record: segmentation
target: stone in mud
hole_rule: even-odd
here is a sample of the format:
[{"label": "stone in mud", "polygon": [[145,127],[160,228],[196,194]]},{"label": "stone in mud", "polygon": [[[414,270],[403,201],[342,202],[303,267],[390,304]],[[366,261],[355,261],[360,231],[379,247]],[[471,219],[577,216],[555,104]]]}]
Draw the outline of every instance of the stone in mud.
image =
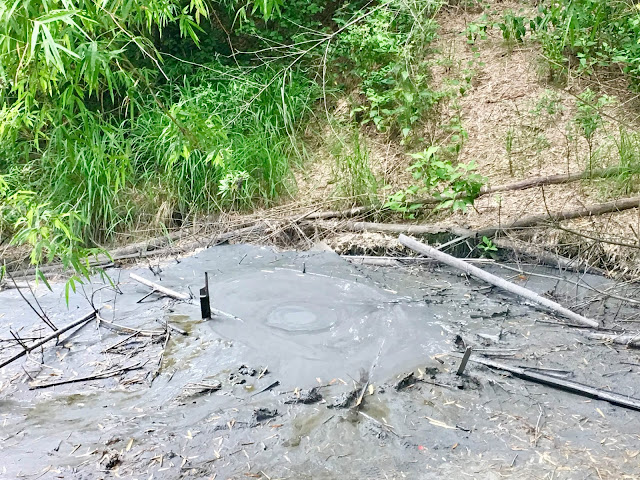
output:
[{"label": "stone in mud", "polygon": [[319,391],[319,387],[315,387],[308,390],[301,390],[297,395],[295,394],[288,398],[284,403],[287,404],[311,404],[316,403],[322,400],[323,398]]},{"label": "stone in mud", "polygon": [[246,379],[238,378],[238,376],[236,374],[232,373],[230,373],[228,378],[229,382],[233,385],[241,385],[246,383]]},{"label": "stone in mud", "polygon": [[99,463],[104,463],[104,468],[107,470],[112,470],[121,463],[120,454],[115,450],[111,450],[104,453],[104,455]]},{"label": "stone in mud", "polygon": [[249,367],[248,366],[243,364],[239,367],[238,372],[242,375],[254,376],[257,374],[257,370]]},{"label": "stone in mud", "polygon": [[272,418],[277,417],[278,413],[277,409],[259,408],[254,411],[254,419],[256,423],[259,423]]},{"label": "stone in mud", "polygon": [[414,372],[412,372],[402,377],[403,378],[396,384],[395,389],[397,391],[403,390],[403,389],[413,385],[419,381],[415,376]]}]

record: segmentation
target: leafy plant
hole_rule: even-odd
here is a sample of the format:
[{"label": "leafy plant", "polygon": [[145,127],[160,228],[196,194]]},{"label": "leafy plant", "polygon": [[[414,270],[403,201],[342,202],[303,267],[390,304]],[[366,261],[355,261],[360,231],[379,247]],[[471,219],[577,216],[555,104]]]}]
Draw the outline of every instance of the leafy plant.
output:
[{"label": "leafy plant", "polygon": [[475,44],[478,39],[483,40],[487,40],[487,32],[490,26],[488,18],[486,14],[484,14],[476,21],[468,24],[464,31],[468,43],[472,45]]},{"label": "leafy plant", "polygon": [[588,146],[588,165],[590,177],[592,172],[594,155],[593,146],[594,134],[602,124],[602,117],[600,111],[603,107],[611,102],[610,98],[606,96],[597,97],[591,89],[587,88],[578,96],[579,102],[577,108],[578,111],[574,121],[577,126],[579,131],[586,141]]},{"label": "leafy plant", "polygon": [[559,2],[542,3],[539,7],[537,16],[530,21],[530,28],[541,42],[544,54],[551,70],[557,76],[565,77],[568,69],[573,68],[579,73],[591,73],[595,70],[614,66],[622,69],[629,77],[632,88],[638,89],[640,74],[640,45],[637,40],[640,34],[640,19],[636,5],[632,2],[621,1],[591,0],[579,1],[563,0]]},{"label": "leafy plant", "polygon": [[507,12],[503,17],[501,22],[497,23],[497,25],[500,29],[507,45],[512,46],[514,42],[523,43],[527,30],[526,25],[528,20],[523,16],[516,16],[511,12]]},{"label": "leafy plant", "polygon": [[631,132],[620,126],[619,134],[616,140],[616,148],[619,160],[619,166],[623,169],[615,179],[616,183],[625,195],[637,190],[640,173],[640,136],[635,132]]},{"label": "leafy plant", "polygon": [[443,97],[443,93],[435,91],[429,86],[430,74],[425,55],[429,45],[435,38],[435,25],[430,16],[433,6],[428,4],[416,12],[404,4],[389,4],[376,10],[362,21],[348,27],[337,43],[333,54],[341,65],[342,75],[336,81],[357,86],[351,115],[361,124],[374,124],[378,130],[400,135],[404,138],[409,137],[419,122]]},{"label": "leafy plant", "polygon": [[482,241],[476,247],[482,252],[483,256],[495,258],[495,254],[498,250],[498,247],[493,243],[491,239],[486,236],[483,236]]},{"label": "leafy plant", "polygon": [[247,182],[251,176],[245,171],[230,171],[219,182],[219,190],[222,200],[225,204],[232,205],[248,197],[248,193]]},{"label": "leafy plant", "polygon": [[81,240],[72,233],[76,228],[75,223],[86,223],[86,219],[82,218],[77,212],[70,209],[62,213],[51,208],[49,203],[37,203],[37,197],[34,192],[20,191],[7,196],[7,184],[0,176],[0,217],[6,225],[0,227],[10,229],[11,237],[10,245],[28,245],[30,249],[30,262],[35,268],[36,277],[42,281],[50,288],[49,284],[40,267],[43,263],[57,261],[61,263],[64,268],[72,269],[76,273],[67,280],[65,287],[65,296],[68,304],[70,290],[75,292],[77,284],[89,280],[92,272],[89,261],[89,257],[104,253],[103,249],[81,247]]},{"label": "leafy plant", "polygon": [[415,212],[422,208],[425,204],[410,200],[418,195],[431,195],[440,201],[436,209],[450,209],[454,212],[458,210],[466,211],[467,207],[472,204],[479,194],[482,186],[485,182],[485,178],[475,172],[475,163],[453,165],[449,160],[440,159],[436,154],[440,151],[440,146],[432,146],[422,152],[410,155],[417,161],[408,168],[414,179],[421,182],[391,195],[385,205],[389,209],[406,214],[413,218]]}]

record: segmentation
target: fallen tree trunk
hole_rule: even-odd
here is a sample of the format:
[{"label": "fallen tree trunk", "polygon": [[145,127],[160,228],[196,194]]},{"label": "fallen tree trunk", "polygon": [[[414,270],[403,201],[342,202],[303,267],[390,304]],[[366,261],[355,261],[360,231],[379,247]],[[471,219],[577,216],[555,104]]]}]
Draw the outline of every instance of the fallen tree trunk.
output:
[{"label": "fallen tree trunk", "polygon": [[476,277],[502,289],[543,306],[556,313],[568,318],[581,325],[598,328],[599,324],[597,321],[584,317],[530,290],[510,282],[478,268],[468,263],[415,240],[404,235],[400,235],[399,239],[400,243],[417,252],[437,260],[459,270]]},{"label": "fallen tree trunk", "polygon": [[357,232],[375,232],[393,234],[423,235],[452,233],[459,236],[473,236],[473,232],[460,227],[448,227],[436,225],[418,225],[396,224],[366,222],[344,221],[317,221],[313,222],[309,222],[305,225],[312,226],[318,226],[326,230],[331,230]]},{"label": "fallen tree trunk", "polygon": [[485,236],[490,237],[501,231],[523,229],[536,226],[547,222],[556,223],[566,220],[602,215],[608,213],[614,213],[640,207],[640,197],[631,197],[598,204],[590,205],[584,208],[573,210],[568,210],[542,215],[533,215],[522,218],[510,224],[486,228],[476,232],[476,236]]},{"label": "fallen tree trunk", "polygon": [[578,173],[552,175],[525,179],[514,183],[481,188],[480,195],[483,195],[506,191],[512,191],[528,189],[540,186],[571,183],[580,180],[592,178],[607,178],[617,176],[624,174],[635,174],[640,173],[638,169],[631,169],[619,166],[609,167],[609,168],[593,170],[591,173],[587,171]]},{"label": "fallen tree trunk", "polygon": [[50,341],[58,337],[62,334],[70,330],[87,322],[96,317],[98,311],[94,311],[64,327],[55,331],[43,339],[31,345],[26,347],[19,353],[8,359],[0,364],[0,369],[7,365],[24,356],[28,353]]},{"label": "fallen tree trunk", "polygon": [[581,395],[600,400],[606,401],[612,404],[636,410],[640,410],[640,400],[629,396],[607,391],[594,387],[573,381],[560,378],[556,376],[543,374],[528,368],[507,365],[489,360],[476,358],[471,360],[486,366],[492,368],[508,372],[520,378],[542,384],[550,386]]},{"label": "fallen tree trunk", "polygon": [[[480,191],[477,198],[482,196],[500,192],[524,190],[541,186],[553,185],[570,183],[585,179],[594,178],[608,178],[625,174],[639,174],[640,170],[617,166],[607,168],[594,170],[590,174],[588,171],[568,174],[561,174],[528,178],[513,183],[493,186],[483,186]],[[442,201],[433,197],[423,198],[411,203],[420,203],[430,205],[436,205]]]}]

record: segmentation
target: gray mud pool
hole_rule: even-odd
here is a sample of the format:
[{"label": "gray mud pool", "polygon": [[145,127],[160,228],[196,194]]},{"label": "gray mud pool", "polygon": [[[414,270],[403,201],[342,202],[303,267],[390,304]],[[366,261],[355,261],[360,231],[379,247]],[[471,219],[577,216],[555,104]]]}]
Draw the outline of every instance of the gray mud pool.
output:
[{"label": "gray mud pool", "polygon": [[[168,260],[145,267],[107,270],[116,288],[98,279],[72,295],[67,309],[62,282],[54,284],[52,293],[38,285],[34,296],[58,329],[90,312],[92,300],[102,321],[93,320],[0,370],[0,478],[271,479],[500,479],[505,478],[640,479],[640,412],[522,380],[470,361],[463,376],[455,375],[464,346],[473,346],[473,357],[529,367],[632,397],[640,397],[640,356],[637,351],[599,340],[514,297],[439,265],[384,267],[357,266],[330,252],[278,252],[266,247],[238,245],[213,247],[179,260]],[[606,326],[632,329],[638,306],[600,293],[612,287],[606,279],[591,275],[577,275],[537,266],[521,267],[528,272],[520,275],[507,265],[489,264],[483,267],[593,318],[604,319]],[[0,292],[0,363],[21,350],[12,333],[30,343],[52,332],[30,309],[15,289]],[[193,298],[182,302],[150,292],[150,288],[129,278],[131,272]],[[212,306],[219,314],[202,321],[198,294],[207,271]],[[636,296],[630,286],[615,297]]]}]

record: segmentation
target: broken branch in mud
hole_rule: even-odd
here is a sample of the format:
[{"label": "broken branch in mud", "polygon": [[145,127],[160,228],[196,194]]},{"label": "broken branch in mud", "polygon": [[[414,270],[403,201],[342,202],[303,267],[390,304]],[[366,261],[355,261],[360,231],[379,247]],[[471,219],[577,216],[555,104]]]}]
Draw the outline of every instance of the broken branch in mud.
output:
[{"label": "broken branch in mud", "polygon": [[[420,265],[437,263],[437,261],[431,258],[400,256],[402,257],[382,256],[356,255],[341,255],[342,258],[354,264],[361,265],[386,266],[400,266],[405,264]],[[495,263],[496,260],[484,258],[469,258],[465,261],[472,263]]]},{"label": "broken branch in mud", "polygon": [[453,233],[459,236],[471,235],[474,232],[458,227],[447,227],[436,225],[414,225],[366,222],[346,221],[316,221],[314,222],[308,222],[308,226],[317,226],[327,230],[359,232],[375,232],[392,234],[423,235],[447,233]]},{"label": "broken branch in mud", "polygon": [[543,306],[582,325],[598,328],[599,324],[597,321],[587,318],[572,311],[551,300],[541,296],[530,290],[510,282],[478,268],[460,259],[458,259],[404,235],[400,235],[399,240],[401,244],[419,253],[423,254],[480,279],[485,281],[490,284]]},{"label": "broken branch in mud", "polygon": [[14,278],[9,270],[5,270],[8,276],[9,276],[22,299],[23,299],[35,314],[50,328],[55,332],[57,328],[51,321],[46,314],[38,302],[37,297],[34,295],[30,285],[27,282],[27,286],[31,292],[37,305],[40,308],[41,312],[38,311],[25,296],[16,282]]},{"label": "broken branch in mud", "polygon": [[95,310],[90,313],[62,328],[55,331],[46,337],[30,346],[25,346],[23,350],[19,353],[1,363],[0,364],[0,369],[7,365],[24,356],[35,349],[40,347],[52,340],[59,337],[62,334],[70,330],[87,322],[96,317],[98,312]]},{"label": "broken branch in mud", "polygon": [[131,366],[114,369],[112,369],[92,375],[54,382],[43,384],[33,384],[28,388],[31,390],[47,388],[56,386],[87,381],[109,378],[129,371],[138,370],[144,367],[145,364],[139,363]]},{"label": "broken branch in mud", "polygon": [[523,256],[534,259],[538,264],[545,265],[563,270],[578,272],[584,272],[597,273],[606,276],[606,272],[589,264],[589,262],[579,259],[573,259],[549,252],[544,247],[526,242],[502,238],[492,240],[497,247],[511,251],[514,255]]},{"label": "broken branch in mud", "polygon": [[590,332],[586,335],[592,339],[604,340],[604,341],[617,344],[626,346],[629,348],[640,348],[640,334],[621,334],[617,335],[613,334],[598,333],[594,332]]},{"label": "broken branch in mud", "polygon": [[190,295],[180,293],[158,284],[150,281],[131,272],[130,278],[152,288],[153,290],[178,300],[186,300],[190,299]]},{"label": "broken branch in mud", "polygon": [[584,396],[600,400],[606,401],[612,404],[640,411],[640,399],[608,391],[555,376],[543,374],[525,367],[512,366],[484,359],[477,358],[471,360],[486,366],[495,369],[506,371],[520,378],[567,391]]},{"label": "broken branch in mud", "polygon": [[461,361],[458,369],[456,373],[459,376],[463,375],[467,364],[469,359],[471,355],[472,349],[470,346],[467,346],[464,354]]},{"label": "broken branch in mud", "polygon": [[109,329],[120,333],[153,337],[162,335],[166,332],[163,330],[143,330],[131,327],[124,326],[108,321],[104,319],[98,315],[96,315],[97,320],[99,326],[103,326]]},{"label": "broken branch in mud", "polygon": [[162,351],[159,360],[157,368],[153,374],[151,380],[151,384],[159,376],[162,370],[165,354],[167,350],[168,343],[170,339],[171,334],[168,325],[165,329],[165,338]]}]

